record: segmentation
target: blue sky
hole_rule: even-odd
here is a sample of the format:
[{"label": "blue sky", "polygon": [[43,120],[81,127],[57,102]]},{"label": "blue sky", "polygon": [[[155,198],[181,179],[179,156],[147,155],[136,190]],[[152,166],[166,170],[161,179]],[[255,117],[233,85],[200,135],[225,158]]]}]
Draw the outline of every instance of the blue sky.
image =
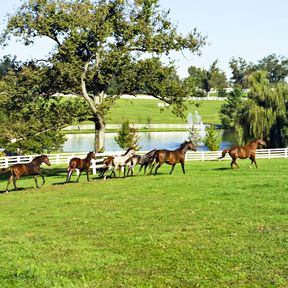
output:
[{"label": "blue sky", "polygon": [[[202,54],[200,57],[186,52],[182,53],[173,53],[170,59],[174,59],[180,76],[187,77],[187,69],[192,65],[208,69],[214,60],[218,59],[218,66],[230,76],[229,63],[232,57],[241,57],[248,61],[256,62],[266,56],[273,53],[288,57],[288,39],[287,35],[288,23],[287,10],[288,12],[288,0],[243,0],[239,1],[227,0],[160,0],[161,6],[166,9],[170,9],[170,16],[172,20],[178,27],[178,31],[184,34],[184,35],[196,28],[202,35],[206,35],[208,43],[202,50]],[[0,49],[0,57],[6,54],[14,54],[22,60],[32,58],[41,58],[46,55],[51,47],[49,42],[43,41],[37,41],[34,47],[27,48],[13,41],[5,50]],[[5,15],[14,11],[23,2],[19,0],[0,0],[1,8],[0,12],[1,30],[5,22]]]}]

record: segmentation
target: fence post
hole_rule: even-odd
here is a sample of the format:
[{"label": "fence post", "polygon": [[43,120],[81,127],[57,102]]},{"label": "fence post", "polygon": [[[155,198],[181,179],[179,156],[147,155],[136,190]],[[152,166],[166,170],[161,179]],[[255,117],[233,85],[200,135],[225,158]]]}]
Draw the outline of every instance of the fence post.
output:
[{"label": "fence post", "polygon": [[201,154],[201,158],[203,162],[205,159],[204,152],[202,150]]},{"label": "fence post", "polygon": [[285,158],[287,158],[287,148],[285,148]]},{"label": "fence post", "polygon": [[271,159],[270,150],[269,148],[268,151],[268,159]]},{"label": "fence post", "polygon": [[5,157],[5,167],[6,169],[9,165],[9,158],[7,157]]}]

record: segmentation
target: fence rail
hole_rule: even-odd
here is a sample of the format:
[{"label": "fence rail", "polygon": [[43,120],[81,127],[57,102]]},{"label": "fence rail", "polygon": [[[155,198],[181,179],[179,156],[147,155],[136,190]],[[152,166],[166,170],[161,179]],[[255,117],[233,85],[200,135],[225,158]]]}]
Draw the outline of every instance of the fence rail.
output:
[{"label": "fence rail", "polygon": [[[188,151],[186,154],[186,161],[210,161],[215,160],[219,161],[226,160],[232,159],[228,156],[221,159],[217,159],[222,155],[222,151],[199,151],[194,152]],[[258,159],[288,158],[288,148],[278,148],[274,149],[256,149],[256,155]],[[86,157],[87,153],[83,152],[78,152],[76,153],[48,154],[51,164],[57,164],[55,165],[64,164],[68,164],[71,158],[76,157],[82,158]],[[23,164],[30,162],[34,157],[39,155],[25,155],[23,156],[14,156],[0,157],[0,168],[4,168],[18,163]],[[102,162],[105,157],[113,155],[119,155],[123,154],[123,151],[109,151],[111,152],[99,153],[96,154],[96,160],[92,159],[91,162],[91,168],[94,174],[96,174],[96,170],[102,167]],[[149,151],[139,151],[138,154],[144,154]]]}]

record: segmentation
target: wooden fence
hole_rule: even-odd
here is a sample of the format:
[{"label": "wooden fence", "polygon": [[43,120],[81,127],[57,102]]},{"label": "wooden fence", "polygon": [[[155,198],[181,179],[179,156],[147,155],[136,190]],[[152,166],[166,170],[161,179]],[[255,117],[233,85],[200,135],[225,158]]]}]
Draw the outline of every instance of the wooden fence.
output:
[{"label": "wooden fence", "polygon": [[[222,155],[222,151],[198,151],[194,152],[188,151],[186,154],[186,161],[213,161],[232,160],[227,154],[225,158],[219,160],[218,158]],[[259,149],[256,151],[257,155],[257,159],[266,158],[264,159],[281,158],[288,158],[288,148],[277,148],[275,149]],[[74,157],[85,158],[88,153],[82,152],[76,153],[50,154],[48,156],[51,163],[56,165],[63,164],[67,165],[70,159]],[[39,155],[26,155],[22,156],[18,156],[0,157],[0,168],[7,167],[19,163],[27,163],[31,161],[34,157]],[[109,151],[111,152],[100,153],[96,154],[96,160],[92,159],[91,168],[94,174],[96,174],[96,170],[102,167],[102,162],[105,157],[112,155],[119,155],[123,154],[123,151]],[[141,151],[137,154],[144,154],[149,151]]]}]

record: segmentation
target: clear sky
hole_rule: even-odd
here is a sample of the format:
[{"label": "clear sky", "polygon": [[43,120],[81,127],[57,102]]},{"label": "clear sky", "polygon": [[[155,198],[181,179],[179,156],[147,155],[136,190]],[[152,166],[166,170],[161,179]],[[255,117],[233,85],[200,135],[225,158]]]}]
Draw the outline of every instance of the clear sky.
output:
[{"label": "clear sky", "polygon": [[[173,53],[171,58],[175,60],[179,75],[182,77],[187,77],[187,70],[191,65],[208,69],[214,60],[218,59],[218,66],[230,76],[229,63],[232,57],[243,57],[246,61],[256,62],[264,57],[274,53],[277,55],[288,57],[288,39],[287,35],[288,23],[287,10],[288,12],[288,0],[243,0],[239,1],[227,0],[160,0],[161,6],[166,9],[170,9],[170,15],[171,19],[178,27],[178,31],[184,34],[184,35],[196,28],[203,35],[207,36],[208,44],[202,50],[202,54],[200,57],[186,52],[182,53]],[[32,58],[37,58],[44,57],[48,52],[51,47],[46,41],[38,41],[34,47],[28,48],[24,47],[12,41],[8,48],[0,49],[0,57],[6,54],[16,55],[21,60]],[[1,8],[0,12],[1,30],[5,22],[5,15],[14,11],[24,1],[18,0],[0,0]]]}]

